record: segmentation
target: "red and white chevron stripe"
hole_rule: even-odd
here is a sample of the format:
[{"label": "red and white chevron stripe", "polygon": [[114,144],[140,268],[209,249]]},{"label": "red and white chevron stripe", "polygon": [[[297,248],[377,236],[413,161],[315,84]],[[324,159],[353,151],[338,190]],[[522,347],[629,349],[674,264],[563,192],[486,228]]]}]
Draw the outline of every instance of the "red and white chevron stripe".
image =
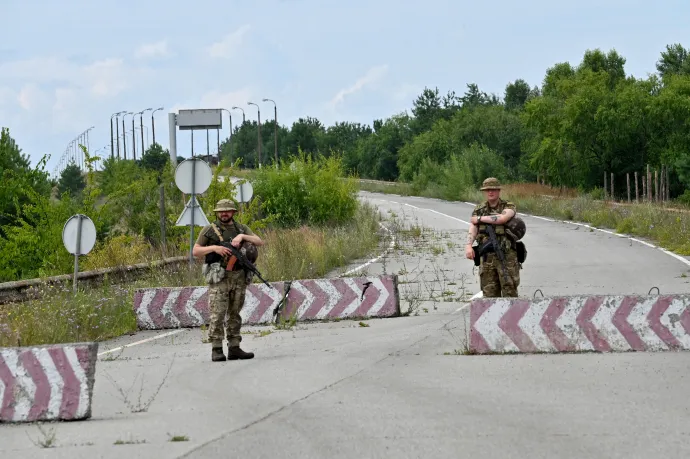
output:
[{"label": "red and white chevron stripe", "polygon": [[635,296],[631,295],[597,296],[582,295],[533,299],[515,298],[489,298],[473,300],[470,307],[470,351],[478,353],[501,352],[519,352],[524,353],[589,351],[608,352],[686,350],[690,348],[690,295]]},{"label": "red and white chevron stripe", "polygon": [[0,422],[25,422],[86,419],[91,417],[91,407],[98,343],[72,344],[15,348],[0,348]]},{"label": "red and white chevron stripe", "polygon": [[[281,309],[280,317],[288,318],[294,315],[299,321],[357,317],[392,317],[400,314],[399,299],[396,275],[372,277],[342,278],[292,281],[286,303]],[[134,297],[134,308],[139,329],[161,329],[185,327],[197,327],[209,322],[208,287],[203,287],[149,288],[136,290]],[[269,323],[273,321],[273,311],[283,298],[285,290],[285,282],[276,282],[271,284],[277,288],[268,288],[265,284],[253,283],[248,287],[241,316],[244,324],[253,325]]]},{"label": "red and white chevron stripe", "polygon": [[292,282],[288,298],[288,306],[282,311],[282,316],[287,318],[293,316],[300,321],[339,318],[378,317],[393,317],[400,314],[399,301],[397,289],[397,276],[390,276],[304,280]]}]

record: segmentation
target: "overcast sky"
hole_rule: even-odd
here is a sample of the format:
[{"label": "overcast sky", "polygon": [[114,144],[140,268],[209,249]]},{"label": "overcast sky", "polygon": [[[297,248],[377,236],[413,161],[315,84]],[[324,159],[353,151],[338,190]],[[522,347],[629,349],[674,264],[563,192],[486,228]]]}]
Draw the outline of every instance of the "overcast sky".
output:
[{"label": "overcast sky", "polygon": [[[269,97],[278,103],[278,122],[288,126],[300,117],[313,116],[328,125],[345,120],[369,123],[411,108],[412,102],[425,86],[438,87],[443,95],[450,89],[462,95],[468,83],[477,83],[481,90],[502,95],[507,83],[521,77],[532,86],[540,84],[547,68],[560,61],[579,62],[586,48],[616,49],[627,59],[626,71],[640,78],[655,71],[655,63],[666,44],[678,42],[690,47],[690,2],[677,0],[642,1],[638,0],[521,1],[407,0],[215,0],[188,2],[177,0],[122,0],[115,2],[76,0],[0,0],[0,126],[5,126],[34,164],[44,153],[52,156],[47,168],[50,172],[70,141],[91,126],[90,143],[92,151],[110,144],[110,117],[114,112],[166,107],[156,114],[156,141],[168,148],[167,113],[183,108],[244,108],[248,119],[257,119],[256,107],[247,105],[248,100],[260,104],[262,120],[273,118],[273,105],[260,100]],[[178,133],[178,155],[189,157],[189,132]],[[206,152],[206,132],[195,135],[195,149]],[[143,120],[150,143],[150,111]],[[228,136],[228,116],[223,114],[223,135]],[[241,119],[241,112],[233,111],[233,124]],[[129,130],[132,116],[125,118]],[[215,146],[215,130],[210,138]]]}]

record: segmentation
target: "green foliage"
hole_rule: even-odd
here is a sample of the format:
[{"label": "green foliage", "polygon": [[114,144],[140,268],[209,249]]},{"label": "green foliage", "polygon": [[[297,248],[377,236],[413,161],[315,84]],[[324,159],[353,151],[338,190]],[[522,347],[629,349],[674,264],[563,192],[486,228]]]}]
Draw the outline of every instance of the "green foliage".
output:
[{"label": "green foliage", "polygon": [[81,169],[76,163],[72,162],[63,169],[58,184],[58,191],[60,194],[67,193],[72,196],[76,196],[85,188],[86,184],[85,178],[83,177]]},{"label": "green foliage", "polygon": [[253,191],[262,199],[262,210],[274,217],[274,221],[283,227],[291,227],[303,224],[336,224],[345,222],[352,218],[357,206],[357,185],[355,181],[344,177],[344,170],[341,157],[335,156],[311,158],[300,151],[300,156],[281,163],[279,168],[265,167],[254,173]]},{"label": "green foliage", "polygon": [[157,143],[154,143],[145,151],[140,160],[140,164],[144,169],[156,171],[162,173],[170,161],[169,150],[163,150],[161,145]]},{"label": "green foliage", "polygon": [[47,173],[44,169],[46,161],[45,157],[40,160],[35,168],[31,169],[29,158],[23,154],[7,128],[3,128],[0,132],[0,180],[2,184],[0,188],[0,238],[4,233],[3,227],[16,223],[21,216],[21,208],[31,202],[31,198],[34,194],[45,197],[50,197],[51,189]]}]

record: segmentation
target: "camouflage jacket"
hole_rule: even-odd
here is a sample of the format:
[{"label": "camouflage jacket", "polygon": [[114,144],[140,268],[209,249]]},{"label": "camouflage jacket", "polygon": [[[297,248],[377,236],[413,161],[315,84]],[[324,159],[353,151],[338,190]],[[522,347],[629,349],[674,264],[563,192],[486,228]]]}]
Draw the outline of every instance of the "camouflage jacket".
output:
[{"label": "camouflage jacket", "polygon": [[[224,224],[217,219],[214,223],[222,235],[224,242],[229,242],[239,234],[253,235],[254,234],[248,226],[237,222],[233,220],[228,224]],[[220,240],[211,225],[206,225],[201,231],[196,241],[200,246],[214,245],[218,245]]]},{"label": "camouflage jacket", "polygon": [[[488,201],[486,201],[476,206],[471,216],[488,215],[499,215],[506,209],[512,209],[517,214],[516,206],[513,202],[500,199],[496,207],[490,207]],[[482,223],[478,225],[478,234],[476,239],[479,244],[485,243],[489,236],[486,230],[487,224]],[[500,242],[508,241],[505,231],[504,225],[493,225],[496,235]]]}]

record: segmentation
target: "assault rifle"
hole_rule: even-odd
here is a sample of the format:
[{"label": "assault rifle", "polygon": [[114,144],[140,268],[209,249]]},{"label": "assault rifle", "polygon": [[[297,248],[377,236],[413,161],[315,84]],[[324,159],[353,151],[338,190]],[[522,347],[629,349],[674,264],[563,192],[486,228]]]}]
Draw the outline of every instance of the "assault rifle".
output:
[{"label": "assault rifle", "polygon": [[[474,261],[477,266],[479,265],[479,258],[489,253],[496,253],[501,265],[504,279],[507,283],[508,281],[507,273],[505,265],[505,255],[499,243],[492,224],[484,223],[486,227],[489,237],[488,241],[480,246],[475,246],[473,249],[475,253]],[[479,217],[483,216],[481,213]]]},{"label": "assault rifle", "polygon": [[232,271],[236,263],[239,263],[242,268],[246,271],[249,271],[253,273],[266,285],[270,288],[273,288],[262,276],[261,274],[254,264],[250,262],[244,254],[237,248],[228,242],[222,241],[220,245],[229,249],[232,253],[226,266],[226,271]]}]

